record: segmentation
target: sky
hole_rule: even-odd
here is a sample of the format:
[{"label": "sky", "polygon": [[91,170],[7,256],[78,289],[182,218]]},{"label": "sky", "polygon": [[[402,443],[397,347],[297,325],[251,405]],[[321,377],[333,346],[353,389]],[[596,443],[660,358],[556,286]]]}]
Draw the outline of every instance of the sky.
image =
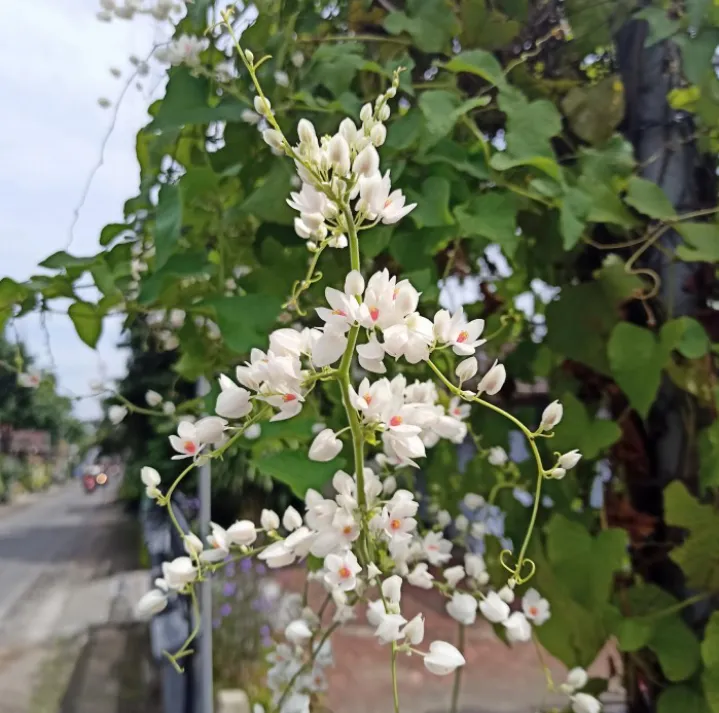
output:
[{"label": "sky", "polygon": [[[168,27],[146,16],[104,23],[97,20],[98,0],[7,0],[0,3],[0,276],[23,280],[40,271],[35,266],[47,256],[67,247],[69,228],[89,176],[99,158],[101,145],[112,121],[113,109],[101,109],[97,100],[103,96],[115,103],[133,69],[128,60],[131,53],[145,59],[155,43],[168,36]],[[140,175],[134,152],[135,134],[148,120],[146,111],[160,74],[144,78],[142,92],[133,86],[126,92],[106,148],[104,165],[98,170],[78,219],[69,253],[88,256],[97,253],[99,232],[105,224],[121,220],[124,201],[136,194]],[[89,395],[91,380],[117,378],[124,373],[127,354],[117,348],[121,327],[118,318],[106,319],[97,352],[80,342],[67,315],[47,315],[48,341],[36,314],[16,322],[17,331],[41,368],[56,366],[60,392],[67,395]],[[100,415],[98,399],[83,399],[74,405],[78,416],[89,420]],[[112,77],[110,67],[121,69],[122,78]]]}]

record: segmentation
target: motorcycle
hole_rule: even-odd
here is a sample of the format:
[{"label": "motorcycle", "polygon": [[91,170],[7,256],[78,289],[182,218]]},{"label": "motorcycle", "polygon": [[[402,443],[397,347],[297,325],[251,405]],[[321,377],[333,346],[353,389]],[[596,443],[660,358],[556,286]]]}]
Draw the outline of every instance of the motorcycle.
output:
[{"label": "motorcycle", "polygon": [[105,486],[108,481],[108,476],[103,472],[94,473],[88,472],[82,478],[82,482],[86,493],[89,494],[95,491],[99,487]]}]

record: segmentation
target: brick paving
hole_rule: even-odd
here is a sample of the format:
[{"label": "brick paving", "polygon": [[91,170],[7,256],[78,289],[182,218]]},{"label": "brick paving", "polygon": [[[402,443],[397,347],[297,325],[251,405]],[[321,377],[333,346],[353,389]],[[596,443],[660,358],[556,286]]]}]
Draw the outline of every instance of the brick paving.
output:
[{"label": "brick paving", "polygon": [[[566,705],[568,699],[551,695],[546,691],[545,680],[534,646],[530,643],[508,647],[496,638],[491,627],[482,619],[467,631],[464,677],[460,702],[460,713],[532,713]],[[329,671],[328,709],[344,713],[392,713],[392,695],[388,647],[379,645],[373,635],[373,631],[360,613],[360,618],[337,631],[333,636],[335,664]],[[398,682],[402,710],[414,713],[445,713],[449,710],[453,676],[437,677],[426,671],[420,657],[401,657],[398,661]],[[441,639],[453,642],[456,635],[456,624],[444,611],[444,600],[437,592],[417,589],[405,583],[403,587],[402,612],[408,620],[421,610],[425,616],[425,642]],[[277,572],[278,581],[286,590],[301,591],[304,574],[299,568]],[[566,668],[545,652],[544,656],[556,682],[562,682]],[[591,670],[595,675],[608,676],[608,653],[598,658]],[[315,611],[324,594],[318,585],[311,585],[310,601]]]}]

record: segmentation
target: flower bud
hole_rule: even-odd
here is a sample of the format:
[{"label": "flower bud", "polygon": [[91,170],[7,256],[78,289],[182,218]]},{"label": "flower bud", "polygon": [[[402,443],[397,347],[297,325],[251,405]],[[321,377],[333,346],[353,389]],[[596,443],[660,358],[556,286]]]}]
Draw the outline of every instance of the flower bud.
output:
[{"label": "flower bud", "polygon": [[309,146],[314,146],[318,144],[318,141],[315,129],[312,123],[308,120],[303,118],[298,122],[298,134],[300,142]]},{"label": "flower bud", "polygon": [[312,632],[306,622],[302,619],[297,619],[289,623],[285,630],[285,638],[292,643],[296,645],[299,645],[312,637]]},{"label": "flower bud", "polygon": [[550,431],[561,421],[563,414],[563,407],[559,401],[555,400],[546,407],[543,412],[539,428],[540,431]]},{"label": "flower bud", "polygon": [[154,407],[159,406],[162,402],[162,396],[157,392],[153,390],[148,390],[145,395],[146,402],[150,407]]},{"label": "flower bud", "polygon": [[421,644],[424,638],[424,615],[419,613],[405,625],[402,631],[405,638],[414,646]]},{"label": "flower bud", "polygon": [[577,693],[572,698],[572,709],[573,713],[600,713],[601,709],[601,704],[599,700],[589,694],[583,693]]},{"label": "flower bud", "polygon": [[393,85],[385,92],[385,96],[390,99],[395,97],[396,95],[397,90],[395,86]]},{"label": "flower bud", "polygon": [[303,222],[301,218],[295,216],[294,222],[294,226],[296,234],[303,239],[307,239],[311,237],[312,232],[308,226]]},{"label": "flower bud", "polygon": [[336,436],[332,429],[325,429],[316,436],[311,445],[309,451],[309,458],[314,461],[319,462],[327,462],[333,460],[342,450],[342,443]]},{"label": "flower bud", "polygon": [[456,528],[459,532],[466,532],[469,527],[469,522],[466,516],[461,514],[456,517],[454,524]]},{"label": "flower bud", "polygon": [[141,479],[144,485],[148,488],[157,488],[161,482],[161,477],[157,470],[148,466],[144,466],[141,470]]},{"label": "flower bud", "polygon": [[191,556],[198,556],[203,551],[204,547],[202,541],[193,533],[188,533],[183,536],[183,545],[186,552]]},{"label": "flower bud", "polygon": [[280,524],[280,520],[278,515],[275,511],[268,509],[263,509],[260,518],[260,523],[262,528],[267,531],[275,530],[279,528]]},{"label": "flower bud", "polygon": [[476,358],[472,356],[460,362],[456,368],[455,372],[461,382],[471,379],[477,372],[478,367]]},{"label": "flower bud", "polygon": [[373,111],[371,103],[366,103],[362,108],[360,112],[360,119],[362,122],[366,122],[372,119],[373,115]]},{"label": "flower bud", "polygon": [[463,501],[464,505],[471,510],[475,510],[481,507],[486,503],[485,499],[481,495],[474,493],[469,492],[464,495]]},{"label": "flower bud", "polygon": [[429,653],[425,655],[424,660],[425,668],[436,675],[447,675],[452,673],[459,667],[464,665],[466,661],[463,655],[453,646],[446,642],[437,640],[431,643],[429,649]]},{"label": "flower bud", "polygon": [[314,233],[319,230],[320,226],[324,225],[324,216],[320,213],[302,213],[301,216],[302,222]]},{"label": "flower bud", "polygon": [[506,630],[507,638],[510,643],[520,642],[521,643],[530,641],[532,633],[532,628],[525,615],[521,612],[513,612],[504,624]]},{"label": "flower bud", "polygon": [[488,462],[492,465],[500,467],[506,464],[508,460],[508,456],[505,450],[500,446],[496,446],[489,449],[488,458]]},{"label": "flower bud", "polygon": [[366,177],[372,176],[378,172],[379,168],[379,156],[374,146],[368,145],[359,152],[354,161],[352,169],[355,174]]},{"label": "flower bud", "polygon": [[450,514],[447,510],[441,509],[437,514],[437,523],[440,527],[444,529],[451,523],[452,519]]},{"label": "flower bud", "polygon": [[281,150],[283,146],[283,139],[282,134],[278,131],[274,129],[265,129],[262,133],[262,138],[271,148]]},{"label": "flower bud", "polygon": [[502,623],[508,619],[510,613],[510,609],[507,603],[503,601],[497,592],[491,591],[486,596],[479,604],[479,608],[486,619],[492,623]]},{"label": "flower bud", "polygon": [[381,587],[383,595],[390,605],[398,605],[401,598],[401,592],[402,580],[400,576],[396,575],[392,575],[383,581]]},{"label": "flower bud", "polygon": [[580,452],[576,449],[573,450],[561,455],[558,459],[557,464],[559,467],[565,470],[569,470],[575,467],[580,460],[582,456]]},{"label": "flower bud", "polygon": [[327,154],[335,173],[344,176],[350,171],[350,148],[348,143],[344,137],[340,134],[335,134],[330,140],[327,149]]},{"label": "flower bud", "polygon": [[138,617],[142,619],[146,619],[163,611],[167,605],[168,601],[167,594],[159,589],[153,589],[144,595],[139,601],[137,605],[136,610]]},{"label": "flower bud", "polygon": [[413,586],[424,589],[432,589],[432,582],[434,578],[428,571],[428,564],[423,562],[416,565],[414,569],[407,576],[408,582]]},{"label": "flower bud", "polygon": [[501,588],[498,592],[498,596],[506,603],[510,604],[514,601],[515,597],[513,590],[509,586],[505,586]]},{"label": "flower bud", "polygon": [[386,121],[390,116],[390,107],[385,103],[379,111],[379,117],[380,121]]},{"label": "flower bud", "polygon": [[461,624],[469,626],[476,622],[477,600],[470,594],[455,591],[451,599],[446,605],[446,611],[451,617]]},{"label": "flower bud", "polygon": [[254,55],[252,51],[248,49],[247,48],[244,52],[246,59],[251,65],[254,61]]},{"label": "flower bud", "polygon": [[118,425],[126,416],[129,410],[125,407],[117,405],[109,406],[108,413],[108,417],[113,425]]},{"label": "flower bud", "polygon": [[465,572],[464,568],[460,564],[455,566],[451,567],[444,570],[443,575],[450,587],[454,588],[465,576]]},{"label": "flower bud", "polygon": [[494,364],[482,378],[478,385],[477,392],[478,396],[485,392],[489,395],[494,395],[499,392],[504,384],[506,377],[506,371],[504,365],[500,364],[495,360]]},{"label": "flower bud", "polygon": [[289,531],[293,531],[302,526],[302,518],[295,508],[290,505],[286,510],[283,516],[282,521],[283,526]]},{"label": "flower bud", "polygon": [[572,691],[584,688],[588,682],[588,674],[582,667],[575,667],[568,672],[566,682]]},{"label": "flower bud", "polygon": [[549,471],[550,478],[551,477],[554,479],[560,480],[564,478],[566,474],[566,469],[558,466]]},{"label": "flower bud", "polygon": [[467,575],[474,579],[486,572],[486,564],[482,556],[474,553],[465,553],[464,561],[465,563],[464,567]]},{"label": "flower bud", "polygon": [[378,123],[371,129],[370,134],[370,139],[373,145],[376,147],[383,145],[386,139],[387,133],[386,127],[382,124]]},{"label": "flower bud", "polygon": [[353,121],[349,118],[345,118],[340,124],[339,128],[339,132],[345,139],[350,146],[353,145],[357,135],[357,128]]},{"label": "flower bud", "polygon": [[272,113],[271,103],[267,98],[259,96],[254,97],[254,107],[256,112],[262,116],[270,116]]},{"label": "flower bud", "polygon": [[251,545],[257,538],[257,533],[253,522],[249,520],[241,520],[234,523],[226,530],[226,538],[228,543],[233,545],[244,546]]}]

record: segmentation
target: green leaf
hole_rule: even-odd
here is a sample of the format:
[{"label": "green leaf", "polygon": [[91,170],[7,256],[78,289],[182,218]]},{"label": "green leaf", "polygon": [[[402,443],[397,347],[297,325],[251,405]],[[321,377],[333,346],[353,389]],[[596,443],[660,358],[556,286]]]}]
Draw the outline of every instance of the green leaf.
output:
[{"label": "green leaf", "polygon": [[175,184],[164,184],[159,192],[155,226],[155,245],[156,249],[155,264],[155,269],[159,270],[166,264],[180,238],[182,223],[182,197],[179,185]]},{"label": "green leaf", "polygon": [[5,277],[0,280],[0,310],[4,310],[24,300],[29,294],[28,288],[12,279]]},{"label": "green leaf", "polygon": [[633,207],[638,211],[653,218],[662,219],[675,216],[676,212],[663,190],[656,184],[648,180],[635,176],[629,180],[625,202]]},{"label": "green leaf", "polygon": [[65,269],[69,267],[86,268],[94,262],[96,256],[88,257],[76,257],[69,254],[64,251],[60,251],[51,255],[38,265],[50,269]]},{"label": "green leaf", "polygon": [[90,271],[97,287],[103,295],[112,295],[118,292],[113,276],[107,264],[102,260],[98,260],[91,266]]},{"label": "green leaf", "polygon": [[649,25],[649,32],[645,41],[645,47],[651,46],[675,34],[680,28],[680,24],[675,20],[669,18],[665,10],[655,7],[648,7],[635,14],[636,19],[643,19],[647,21]]},{"label": "green leaf", "polygon": [[239,211],[245,213],[251,213],[261,220],[282,225],[292,225],[295,214],[286,203],[286,199],[291,189],[291,174],[284,162],[276,162],[273,167],[258,186],[239,207]]},{"label": "green leaf", "polygon": [[610,138],[624,117],[624,99],[623,86],[616,74],[603,79],[597,83],[573,87],[561,101],[561,107],[568,119],[571,127],[575,134],[585,141],[592,144],[601,144]]},{"label": "green leaf", "polygon": [[453,37],[457,34],[458,24],[456,18],[451,10],[443,0],[409,0],[406,7],[406,11],[392,12],[387,16],[384,22],[384,29],[393,36],[406,32],[411,36],[417,48],[424,52],[433,53],[445,50]]},{"label": "green leaf", "polygon": [[337,470],[341,470],[345,464],[345,460],[340,457],[326,463],[320,463],[310,460],[304,451],[290,451],[286,450],[261,457],[254,462],[259,470],[267,475],[288,485],[297,497],[303,498],[309,487],[319,491],[332,477]]},{"label": "green leaf", "polygon": [[704,639],[701,645],[702,660],[706,668],[711,668],[719,670],[719,612],[713,612],[704,632]]},{"label": "green leaf", "polygon": [[563,197],[560,209],[560,228],[563,240],[563,247],[567,252],[575,246],[582,236],[592,200],[585,192],[577,188],[569,188]]},{"label": "green leaf", "polygon": [[395,227],[391,225],[379,225],[364,233],[361,238],[361,249],[363,254],[370,258],[374,258],[386,249],[389,245]]},{"label": "green leaf", "polygon": [[454,209],[461,232],[468,237],[481,237],[498,244],[509,258],[513,257],[519,244],[520,237],[516,233],[517,200],[510,191],[494,190],[474,197],[469,203]]},{"label": "green leaf", "polygon": [[102,328],[102,316],[95,305],[85,302],[78,301],[72,304],[68,309],[68,313],[75,327],[77,333],[82,341],[94,349],[101,334]]},{"label": "green leaf", "polygon": [[714,223],[680,222],[675,227],[689,245],[679,245],[676,250],[676,255],[681,259],[686,261],[709,262],[713,263],[719,261],[719,225]]},{"label": "green leaf", "polygon": [[464,146],[449,139],[441,139],[426,153],[415,156],[415,162],[421,165],[428,165],[439,163],[449,165],[461,172],[479,179],[486,179],[490,177],[485,155],[481,150],[475,153],[469,152]]},{"label": "green leaf", "polygon": [[655,624],[654,632],[648,646],[658,657],[663,673],[669,681],[676,682],[688,679],[697,669],[700,663],[700,644],[696,636],[685,622],[677,615],[660,618]]},{"label": "green leaf", "polygon": [[349,90],[356,74],[365,63],[364,59],[361,55],[363,51],[362,44],[355,42],[334,45],[330,44],[321,45],[314,53],[312,57],[312,75],[315,80],[327,88],[335,97],[339,97]]},{"label": "green leaf", "polygon": [[642,619],[637,617],[621,618],[615,632],[620,650],[628,652],[635,652],[645,647],[648,643],[652,636],[654,628],[654,622],[650,619]]},{"label": "green leaf", "polygon": [[241,353],[249,352],[251,348],[262,346],[266,341],[266,336],[275,322],[282,308],[282,300],[274,296],[255,294],[237,296],[212,298],[200,304],[214,308],[217,323],[227,347],[236,352]]},{"label": "green leaf", "polygon": [[454,220],[449,209],[450,189],[450,184],[447,179],[437,176],[431,176],[422,183],[422,194],[414,199],[419,205],[410,214],[418,228],[433,227],[439,227],[453,224]]},{"label": "green leaf", "polygon": [[700,464],[699,475],[699,481],[703,491],[710,487],[719,486],[719,420],[715,420],[710,426],[700,431],[699,436],[699,460]]},{"label": "green leaf", "polygon": [[465,51],[455,56],[447,63],[443,65],[446,70],[454,72],[465,72],[474,74],[481,77],[487,81],[501,89],[508,85],[501,65],[494,55],[481,49],[472,49],[474,50]]},{"label": "green leaf", "polygon": [[597,182],[594,178],[587,175],[582,175],[578,183],[579,188],[592,197],[589,213],[586,219],[590,222],[615,224],[625,228],[635,227],[639,222],[622,201],[612,187],[605,183]]},{"label": "green leaf", "polygon": [[[719,670],[715,668],[705,670],[701,678],[703,691],[709,710],[713,713],[719,713]],[[708,708],[701,709],[702,713]]]},{"label": "green leaf", "polygon": [[193,251],[185,253],[171,255],[164,267],[154,272],[142,281],[138,302],[144,305],[150,304],[158,298],[170,279],[204,273],[211,274],[216,268],[208,263],[206,253],[201,251]]},{"label": "green leaf", "polygon": [[427,127],[430,133],[437,137],[445,137],[452,129],[456,121],[455,112],[460,103],[456,94],[445,90],[430,90],[422,93],[419,98],[418,105],[425,118]]},{"label": "green leaf", "polygon": [[704,697],[701,693],[688,685],[671,685],[662,691],[657,702],[657,713],[710,713],[710,710]]},{"label": "green leaf", "polygon": [[576,448],[580,450],[584,458],[593,459],[619,439],[621,435],[621,430],[617,423],[607,420],[590,418],[585,406],[572,392],[568,392],[560,398],[564,408],[564,417],[555,430],[555,435],[552,441],[552,450],[563,452]]},{"label": "green leaf", "polygon": [[490,166],[498,171],[503,171],[522,166],[532,166],[542,171],[557,181],[561,181],[562,177],[561,168],[554,158],[536,155],[521,157],[520,158],[511,156],[504,152],[499,152],[492,155],[490,162]]},{"label": "green leaf", "polygon": [[675,481],[665,488],[664,495],[665,521],[668,525],[683,528],[689,533],[684,542],[672,550],[670,557],[684,572],[689,587],[715,592],[719,591],[719,548],[715,545],[719,540],[719,516],[711,505],[703,505],[690,495],[683,483]]},{"label": "green leaf", "polygon": [[125,224],[107,224],[102,230],[100,234],[99,242],[101,246],[107,246],[117,237],[123,233],[131,229]]},{"label": "green leaf", "polygon": [[661,329],[661,339],[663,344],[668,350],[675,349],[687,359],[699,359],[707,353],[711,345],[709,337],[701,324],[691,317],[684,316],[670,321],[664,324]]},{"label": "green leaf", "polygon": [[384,145],[388,148],[396,150],[405,150],[414,144],[421,136],[424,128],[423,113],[418,110],[410,110],[406,115],[402,116],[395,120],[389,125],[387,139]]},{"label": "green leaf", "polygon": [[612,374],[617,383],[627,396],[631,404],[643,417],[647,416],[660,384],[662,370],[667,360],[666,352],[659,347],[653,333],[647,329],[625,322],[620,322],[613,330],[607,346],[607,351]]},{"label": "green leaf", "polygon": [[516,38],[521,29],[520,23],[527,18],[527,3],[523,0],[518,0],[513,4],[522,6],[523,11],[518,12],[516,7],[512,8],[507,2],[503,2],[501,7],[507,14],[491,8],[497,3],[489,3],[485,0],[462,0],[460,7],[461,31],[460,40],[462,47],[473,47],[480,46],[489,50],[497,50],[508,46],[511,41]]}]

